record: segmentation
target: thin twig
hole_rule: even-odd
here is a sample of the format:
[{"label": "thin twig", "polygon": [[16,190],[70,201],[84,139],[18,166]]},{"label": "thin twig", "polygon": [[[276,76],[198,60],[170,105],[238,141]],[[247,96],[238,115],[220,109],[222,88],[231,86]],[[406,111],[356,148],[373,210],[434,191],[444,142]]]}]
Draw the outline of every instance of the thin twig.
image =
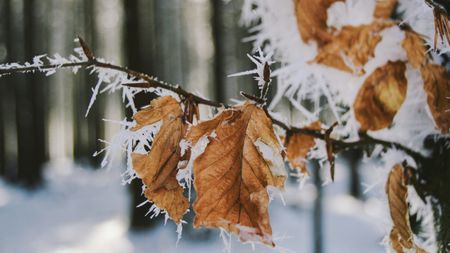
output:
[{"label": "thin twig", "polygon": [[266,100],[268,92],[270,85],[271,80],[270,77],[271,71],[268,63],[266,62],[264,65],[263,73],[263,77],[264,83],[263,87],[261,91],[261,98],[264,102]]}]

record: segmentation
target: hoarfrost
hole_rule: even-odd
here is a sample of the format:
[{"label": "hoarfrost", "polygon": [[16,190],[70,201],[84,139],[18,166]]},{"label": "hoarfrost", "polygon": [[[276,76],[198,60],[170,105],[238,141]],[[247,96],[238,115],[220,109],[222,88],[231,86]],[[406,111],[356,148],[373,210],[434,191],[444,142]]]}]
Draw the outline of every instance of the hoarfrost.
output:
[{"label": "hoarfrost", "polygon": [[185,149],[191,148],[191,155],[189,161],[185,167],[178,170],[176,177],[178,181],[184,188],[188,187],[188,196],[189,202],[191,199],[191,194],[193,178],[192,176],[193,172],[193,164],[196,158],[202,154],[205,150],[209,142],[209,138],[215,138],[216,134],[214,130],[210,135],[202,136],[194,146],[189,141],[183,140],[179,143],[183,154]]},{"label": "hoarfrost", "polygon": [[95,156],[105,152],[102,162],[102,167],[106,166],[109,168],[114,165],[114,159],[121,156],[124,152],[126,156],[126,170],[123,174],[123,184],[128,184],[137,177],[132,165],[132,160],[131,156],[133,152],[144,154],[151,148],[151,144],[155,135],[159,130],[161,126],[161,120],[151,125],[146,126],[136,131],[131,131],[131,128],[135,126],[135,122],[124,120],[120,121],[106,120],[105,121],[121,125],[121,130],[112,137],[111,141],[102,141],[108,146],[101,151],[96,153]]},{"label": "hoarfrost", "polygon": [[344,2],[336,2],[330,6],[327,12],[328,19],[327,21],[327,25],[339,29],[344,26],[349,25],[356,26],[360,25],[369,24],[373,21],[373,15],[375,8],[375,0],[348,0]]},{"label": "hoarfrost", "polygon": [[284,176],[288,175],[286,174],[284,162],[282,157],[280,148],[275,148],[269,145],[268,145],[261,140],[261,138],[258,138],[254,143],[259,152],[268,165],[273,175],[278,176]]},{"label": "hoarfrost", "polygon": [[[403,13],[402,17],[404,22],[411,26],[416,32],[423,35],[428,45],[432,48],[434,47],[434,37],[435,25],[433,11],[431,7],[426,4],[426,1],[420,0],[398,0],[398,9],[399,13]],[[445,39],[442,41],[439,39],[437,43],[437,48],[441,54],[450,52],[450,46]],[[433,54],[437,52],[432,51]]]}]

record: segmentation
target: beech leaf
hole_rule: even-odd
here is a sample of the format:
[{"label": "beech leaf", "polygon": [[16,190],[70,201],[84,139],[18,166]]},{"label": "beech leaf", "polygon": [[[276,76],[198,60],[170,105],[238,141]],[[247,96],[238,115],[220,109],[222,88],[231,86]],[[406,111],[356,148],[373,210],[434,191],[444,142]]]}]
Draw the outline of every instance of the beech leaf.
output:
[{"label": "beech leaf", "polygon": [[425,39],[419,34],[410,29],[405,31],[405,37],[402,42],[402,46],[405,51],[407,55],[408,61],[413,67],[419,69],[427,63],[427,51]]},{"label": "beech leaf", "polygon": [[386,19],[390,18],[395,9],[395,8],[397,4],[397,0],[377,0],[376,3],[374,14],[374,17],[377,18]]},{"label": "beech leaf", "polygon": [[438,38],[439,37],[442,43],[446,43],[450,45],[450,24],[449,19],[450,19],[449,15],[446,10],[442,10],[440,6],[435,6],[433,9],[435,28],[434,48],[436,49]]},{"label": "beech leaf", "polygon": [[434,64],[430,64],[425,67],[421,69],[422,76],[424,83],[424,88],[427,95],[427,101],[432,115],[435,121],[436,125],[440,128],[443,133],[448,133],[450,126],[450,72],[443,67],[439,65]]},{"label": "beech leaf", "polygon": [[133,117],[137,124],[132,130],[136,131],[142,127],[162,121],[160,129],[154,138],[151,150],[146,154],[133,153],[132,156],[133,167],[138,175],[142,180],[145,186],[145,196],[158,207],[165,210],[168,214],[176,223],[180,222],[182,217],[188,208],[189,203],[183,193],[184,191],[176,179],[177,165],[181,158],[180,155],[181,152],[179,143],[184,136],[187,128],[186,124],[182,121],[183,112],[178,102],[173,98],[169,96],[163,96],[152,101],[149,107],[145,108],[138,112]]},{"label": "beech leaf", "polygon": [[[315,144],[314,136],[307,135],[300,132],[293,133],[288,133],[285,144],[287,160],[288,160],[292,168],[299,170],[301,174],[309,175],[306,165],[306,158],[311,148],[313,148]],[[305,127],[305,129],[320,130],[320,121],[316,121]]]},{"label": "beech leaf", "polygon": [[391,123],[395,115],[405,100],[407,88],[407,81],[405,75],[406,66],[404,62],[399,61],[393,62],[389,61],[386,65],[378,68],[367,78],[358,93],[354,103],[354,108],[355,116],[361,126],[361,131],[372,130],[378,130],[388,127]]},{"label": "beech leaf", "polygon": [[341,0],[297,0],[295,4],[295,12],[297,20],[298,27],[301,37],[304,42],[308,42],[312,40],[316,41],[320,45],[324,44],[332,40],[332,34],[328,30],[327,23],[327,10],[333,3]]},{"label": "beech leaf", "polygon": [[411,252],[411,250],[415,250],[415,252],[427,252],[416,245],[413,240],[413,234],[410,225],[407,198],[408,194],[406,184],[406,179],[402,165],[396,164],[392,169],[388,177],[386,185],[386,192],[388,199],[390,213],[393,223],[393,227],[390,233],[391,247],[398,253],[402,253]]},{"label": "beech leaf", "polygon": [[378,20],[368,25],[352,26],[344,26],[338,34],[334,37],[332,41],[321,48],[313,62],[322,64],[344,71],[360,75],[364,74],[363,67],[371,57],[373,57],[375,48],[382,38],[380,33],[385,29],[394,25],[394,22]]},{"label": "beech leaf", "polygon": [[331,141],[331,140],[330,136],[332,132],[337,125],[338,123],[336,122],[325,131],[325,138],[324,138],[326,143],[327,157],[330,164],[330,173],[332,181],[334,181],[335,169],[335,159],[333,149],[333,144]]},{"label": "beech leaf", "polygon": [[196,215],[194,226],[214,227],[223,228],[240,236],[241,240],[246,241],[258,240],[266,244],[274,246],[271,235],[272,231],[269,219],[268,208],[269,196],[267,192],[268,185],[283,189],[286,174],[281,153],[282,149],[274,133],[271,120],[267,116],[264,110],[247,101],[244,105],[223,111],[214,118],[191,127],[187,137],[190,142],[195,143],[203,136],[210,136],[210,141],[203,153],[194,160],[194,184],[197,194],[197,198],[193,205]]}]

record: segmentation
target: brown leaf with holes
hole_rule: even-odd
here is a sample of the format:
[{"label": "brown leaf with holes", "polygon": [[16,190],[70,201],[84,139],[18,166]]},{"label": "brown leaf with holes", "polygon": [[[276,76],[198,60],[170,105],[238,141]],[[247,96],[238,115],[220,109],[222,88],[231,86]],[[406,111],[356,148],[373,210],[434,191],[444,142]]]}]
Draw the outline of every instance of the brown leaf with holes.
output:
[{"label": "brown leaf with holes", "polygon": [[133,117],[136,121],[137,125],[131,130],[136,131],[144,127],[161,121],[160,131],[155,135],[150,152],[146,154],[133,153],[132,156],[133,167],[138,175],[142,180],[145,186],[145,196],[158,207],[165,210],[168,214],[176,223],[180,222],[182,217],[190,205],[183,193],[184,191],[176,179],[177,169],[177,165],[181,158],[179,143],[185,134],[187,127],[182,118],[183,112],[178,102],[173,98],[169,96],[154,99],[149,106],[136,113]]},{"label": "brown leaf with holes", "polygon": [[263,109],[248,102],[244,105],[223,111],[214,118],[191,127],[187,139],[195,144],[203,136],[209,136],[209,143],[202,154],[194,160],[194,184],[197,194],[197,198],[193,206],[196,216],[193,226],[216,227],[223,228],[240,236],[242,241],[258,240],[266,244],[274,246],[271,236],[272,231],[269,219],[268,208],[269,197],[267,191],[268,186],[283,188],[286,174],[281,153],[282,149],[272,127],[272,122]]},{"label": "brown leaf with holes", "polygon": [[333,3],[341,0],[296,0],[295,5],[295,11],[297,22],[298,27],[302,40],[306,43],[312,40],[316,41],[318,45],[322,45],[332,40],[332,34],[328,30],[327,23],[327,10]]},{"label": "brown leaf with holes", "polygon": [[393,223],[393,227],[390,234],[391,245],[397,253],[403,253],[410,252],[410,250],[415,250],[418,252],[427,252],[414,244],[413,235],[409,221],[409,216],[407,198],[408,193],[407,191],[406,182],[407,182],[402,165],[396,164],[392,169],[388,177],[385,190],[388,198],[390,213]]},{"label": "brown leaf with holes", "polygon": [[378,20],[369,25],[353,26],[344,26],[339,33],[334,37],[332,41],[321,48],[313,62],[326,65],[340,70],[360,75],[364,74],[363,68],[370,58],[374,56],[374,50],[382,38],[380,33],[385,29],[394,25],[394,23],[385,21]]},{"label": "brown leaf with holes", "polygon": [[393,62],[389,61],[386,65],[378,68],[367,78],[358,93],[353,106],[356,119],[360,123],[362,131],[383,129],[390,125],[395,115],[405,100],[407,88],[407,81],[405,75],[406,66],[404,62],[399,61]]},{"label": "brown leaf with holes", "polygon": [[409,63],[415,68],[419,69],[427,63],[427,52],[426,43],[422,35],[419,34],[410,29],[405,31],[405,37],[402,42],[402,46],[406,53]]},{"label": "brown leaf with holes", "polygon": [[375,5],[374,17],[376,18],[385,19],[389,19],[392,15],[397,5],[397,0],[377,0],[376,7]]},{"label": "brown leaf with holes", "polygon": [[450,74],[448,70],[441,66],[433,64],[430,64],[421,69],[422,76],[424,83],[424,88],[427,95],[427,101],[432,115],[434,119],[436,124],[440,129],[444,133],[448,133],[450,126]]},{"label": "brown leaf with holes", "polygon": [[[315,140],[313,136],[309,135],[299,132],[294,132],[296,133],[291,133],[287,136],[285,144],[287,160],[288,160],[292,168],[299,170],[301,174],[305,174],[305,175],[309,174],[306,165],[306,158],[311,148],[315,147]],[[321,130],[321,126],[320,121],[316,121],[302,129],[309,130]]]}]

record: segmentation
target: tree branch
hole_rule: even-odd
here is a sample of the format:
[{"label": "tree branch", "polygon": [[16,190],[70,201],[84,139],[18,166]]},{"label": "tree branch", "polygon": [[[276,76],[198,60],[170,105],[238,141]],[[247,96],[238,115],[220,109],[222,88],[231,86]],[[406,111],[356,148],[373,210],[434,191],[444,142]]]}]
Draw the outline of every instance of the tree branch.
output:
[{"label": "tree branch", "polygon": [[[79,38],[84,52],[89,60],[80,62],[59,64],[52,64],[37,66],[16,67],[7,69],[0,69],[0,76],[18,73],[41,72],[45,70],[59,68],[64,68],[83,67],[87,68],[91,66],[120,71],[143,81],[143,82],[123,84],[128,87],[139,88],[159,88],[171,91],[184,98],[188,98],[193,102],[213,107],[217,107],[230,108],[231,106],[226,104],[206,99],[189,92],[177,85],[175,86],[156,80],[147,74],[109,63],[98,61],[81,38]],[[399,143],[374,138],[365,133],[359,133],[359,141],[348,142],[331,138],[330,140],[336,152],[359,147],[364,147],[372,145],[380,145],[387,148],[395,148],[403,151],[417,161],[422,162],[428,159],[424,155],[405,146]],[[273,124],[277,125],[287,131],[308,135],[325,141],[325,134],[324,130],[316,130],[304,128],[299,128],[290,126],[272,117],[265,107],[264,109],[268,116],[272,120]],[[245,93],[245,97],[250,96],[255,100],[259,99]]]}]

